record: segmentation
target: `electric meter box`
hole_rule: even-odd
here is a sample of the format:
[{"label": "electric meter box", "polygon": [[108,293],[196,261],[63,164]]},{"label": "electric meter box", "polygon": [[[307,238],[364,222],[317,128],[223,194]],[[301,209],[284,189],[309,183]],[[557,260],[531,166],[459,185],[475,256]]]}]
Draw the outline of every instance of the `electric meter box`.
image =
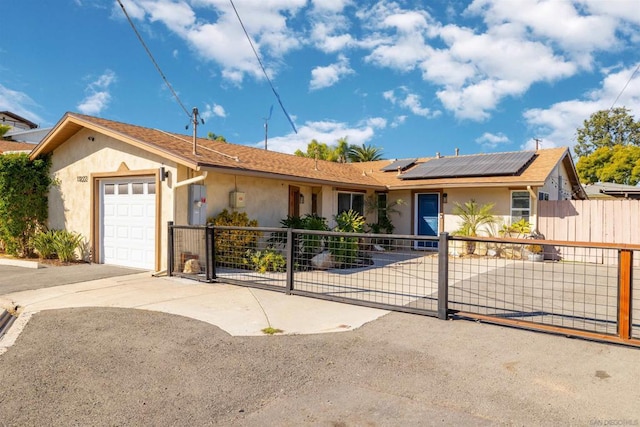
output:
[{"label": "electric meter box", "polygon": [[193,184],[189,186],[189,211],[188,213],[189,225],[206,225],[207,217],[207,211],[206,186],[202,185]]},{"label": "electric meter box", "polygon": [[229,203],[230,207],[234,209],[239,208],[244,208],[245,206],[245,193],[243,192],[233,191],[229,193]]}]

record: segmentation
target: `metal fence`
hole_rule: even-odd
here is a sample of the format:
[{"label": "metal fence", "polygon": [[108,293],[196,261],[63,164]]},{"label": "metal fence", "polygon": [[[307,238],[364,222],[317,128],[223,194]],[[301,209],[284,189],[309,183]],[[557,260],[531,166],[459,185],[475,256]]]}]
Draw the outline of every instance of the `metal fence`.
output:
[{"label": "metal fence", "polygon": [[[287,293],[391,310],[448,318],[468,318],[594,339],[640,345],[640,273],[632,260],[640,258],[640,247],[550,241],[538,242],[527,240],[452,237],[444,233],[437,237],[406,235],[377,235],[273,228],[215,227],[183,227],[169,224],[169,274],[197,279],[269,289]],[[601,262],[594,263],[589,255],[591,249],[599,250]],[[531,251],[531,243],[541,243],[542,253],[535,256]],[[556,253],[569,254],[572,261],[557,261]],[[463,253],[470,248],[472,255],[452,256]]]}]

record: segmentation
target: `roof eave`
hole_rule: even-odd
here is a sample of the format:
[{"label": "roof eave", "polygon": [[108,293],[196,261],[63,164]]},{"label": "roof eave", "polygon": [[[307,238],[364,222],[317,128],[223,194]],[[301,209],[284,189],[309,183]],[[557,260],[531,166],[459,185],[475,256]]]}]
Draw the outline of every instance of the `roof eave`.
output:
[{"label": "roof eave", "polygon": [[197,163],[189,159],[174,154],[168,151],[160,149],[145,142],[127,135],[99,125],[76,116],[71,113],[66,113],[63,117],[42,141],[33,150],[30,158],[33,159],[41,155],[51,153],[70,137],[78,132],[83,128],[89,129],[129,144],[174,162],[193,169],[197,169]]},{"label": "roof eave", "polygon": [[318,178],[306,177],[268,172],[257,171],[238,168],[201,164],[196,168],[199,170],[222,173],[256,177],[261,178],[278,179],[318,185],[326,185],[340,187],[346,187],[357,189],[367,189],[384,191],[388,188],[385,186],[380,184],[346,183],[343,181]]}]

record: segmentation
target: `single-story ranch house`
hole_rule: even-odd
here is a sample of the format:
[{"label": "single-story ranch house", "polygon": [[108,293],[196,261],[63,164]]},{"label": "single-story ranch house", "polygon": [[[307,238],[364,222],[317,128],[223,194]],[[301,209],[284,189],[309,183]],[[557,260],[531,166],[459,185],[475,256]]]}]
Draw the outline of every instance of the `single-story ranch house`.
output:
[{"label": "single-story ranch house", "polygon": [[194,142],[192,137],[68,112],[32,152],[31,158],[52,153],[52,174],[59,183],[49,193],[49,228],[79,232],[88,239],[93,262],[160,270],[166,268],[167,221],[179,224],[201,224],[224,209],[244,211],[261,226],[277,227],[286,215],[299,216],[315,213],[331,221],[338,212],[350,209],[360,211],[370,223],[377,221],[378,211],[367,211],[367,200],[377,200],[379,204],[403,201],[390,216],[397,234],[435,235],[442,231],[455,231],[458,227],[458,217],[452,214],[455,202],[463,203],[473,198],[480,204],[495,202],[495,211],[507,224],[525,217],[535,226],[538,200],[585,198],[568,148],[559,148],[520,152],[436,157],[343,164],[284,154],[246,146],[199,138]]}]

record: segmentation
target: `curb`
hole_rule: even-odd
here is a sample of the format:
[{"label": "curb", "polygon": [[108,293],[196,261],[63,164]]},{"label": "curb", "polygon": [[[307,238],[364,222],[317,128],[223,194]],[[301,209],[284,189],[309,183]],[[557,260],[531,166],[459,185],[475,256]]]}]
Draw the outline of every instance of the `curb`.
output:
[{"label": "curb", "polygon": [[37,261],[22,260],[7,258],[0,258],[0,265],[11,266],[36,269],[43,268],[45,266]]}]

